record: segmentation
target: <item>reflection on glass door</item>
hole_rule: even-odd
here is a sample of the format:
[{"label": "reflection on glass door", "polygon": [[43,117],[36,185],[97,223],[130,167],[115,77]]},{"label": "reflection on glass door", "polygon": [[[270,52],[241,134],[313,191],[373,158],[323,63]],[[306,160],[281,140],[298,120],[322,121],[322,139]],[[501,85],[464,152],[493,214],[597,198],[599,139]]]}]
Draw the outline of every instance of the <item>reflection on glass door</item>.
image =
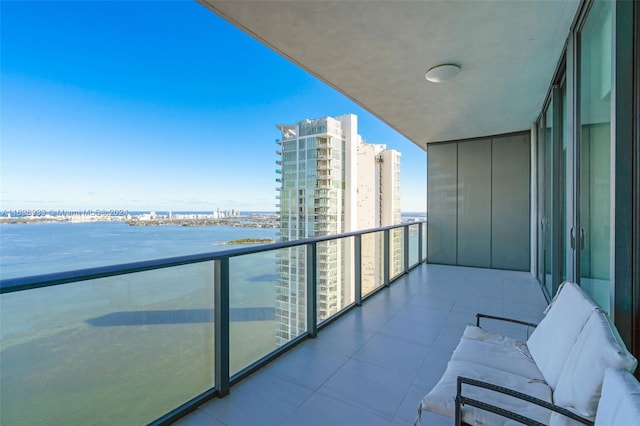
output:
[{"label": "reflection on glass door", "polygon": [[576,234],[576,244],[579,252],[580,284],[602,308],[609,312],[610,306],[610,162],[611,140],[610,134],[611,124],[611,67],[612,63],[611,40],[611,2],[594,2],[579,37],[580,47],[580,79],[579,83],[580,105],[579,121],[580,125],[579,156],[579,224]]},{"label": "reflection on glass door", "polygon": [[544,284],[546,271],[545,262],[545,240],[546,228],[545,205],[544,198],[545,200],[545,163],[544,136],[545,132],[544,117],[541,117],[537,124],[537,213],[537,277],[540,283]]},{"label": "reflection on glass door", "polygon": [[571,180],[569,164],[568,143],[568,129],[567,98],[566,81],[563,81],[560,88],[560,101],[561,111],[560,118],[561,122],[559,127],[561,132],[560,139],[560,146],[559,195],[560,201],[559,230],[558,234],[560,251],[560,282],[573,279],[573,273],[571,273],[571,267],[573,264],[573,250],[570,243],[569,232],[571,228],[573,220],[572,213],[569,208],[569,203],[573,198],[571,193],[572,189],[570,184]]},{"label": "reflection on glass door", "polygon": [[552,264],[553,251],[552,246],[553,227],[552,214],[552,199],[554,178],[553,177],[553,96],[545,108],[539,121],[537,129],[538,137],[537,147],[538,167],[538,192],[537,196],[538,208],[538,265],[537,278],[547,291],[549,296],[553,297]]},{"label": "reflection on glass door", "polygon": [[545,112],[545,132],[544,136],[545,154],[544,160],[545,168],[545,182],[544,191],[545,217],[546,229],[544,242],[545,248],[545,264],[544,285],[551,296],[553,296],[552,267],[553,263],[551,258],[554,254],[552,249],[553,227],[554,227],[552,211],[553,205],[553,184],[554,180],[553,171],[553,133],[554,129],[553,116],[553,97],[552,97]]},{"label": "reflection on glass door", "polygon": [[537,274],[539,280],[543,285],[549,296],[553,296],[561,282],[574,275],[569,273],[568,266],[573,264],[573,251],[570,246],[567,232],[573,222],[572,209],[568,209],[568,204],[574,198],[569,193],[571,186],[568,163],[568,144],[566,86],[562,73],[559,77],[560,84],[554,87],[538,124],[538,162],[538,203],[539,235],[538,254],[539,264]]}]

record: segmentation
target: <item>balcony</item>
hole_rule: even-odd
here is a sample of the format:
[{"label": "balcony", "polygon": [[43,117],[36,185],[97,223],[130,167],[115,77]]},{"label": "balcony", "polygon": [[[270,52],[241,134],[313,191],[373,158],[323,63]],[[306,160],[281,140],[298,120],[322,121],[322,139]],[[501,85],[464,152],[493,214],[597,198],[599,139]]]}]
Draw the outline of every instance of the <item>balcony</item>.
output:
[{"label": "balcony", "polygon": [[[240,285],[270,293],[271,288],[262,282],[243,282],[243,272],[251,270],[252,260],[264,261],[277,274],[278,263],[294,246],[309,262],[309,283],[313,284],[318,240],[209,254],[1,282],[3,365],[2,383],[12,383],[11,402],[3,398],[2,423],[130,423],[170,422],[189,409],[200,407],[179,424],[411,424],[419,398],[437,381],[464,327],[478,310],[536,322],[545,303],[540,287],[528,273],[424,264],[423,226],[397,237],[393,230],[376,230],[369,234],[336,237],[349,240],[357,257],[367,236],[373,234],[384,247],[384,256],[373,259],[383,272],[360,264],[344,284],[354,291],[334,318],[321,322],[313,314],[301,321],[238,295]],[[553,129],[554,144],[568,136],[568,170],[581,171],[575,161],[580,151],[580,108],[568,101],[569,110],[559,110],[562,92],[553,73],[556,66],[568,75],[567,94],[580,94],[588,73],[580,70],[581,32],[572,27],[584,28],[588,6],[574,20],[575,9],[564,10],[568,2],[493,2],[504,19],[492,20],[493,6],[478,8],[474,2],[456,6],[455,14],[433,13],[434,3],[407,2],[406,10],[391,1],[369,17],[371,22],[384,22],[385,16],[398,16],[387,27],[369,26],[369,37],[344,37],[345,43],[337,45],[328,26],[342,29],[361,17],[364,9],[354,2],[328,22],[324,13],[309,14],[307,4],[287,2],[277,7],[272,1],[246,7],[219,1],[217,8],[231,8],[224,16],[253,32],[256,26],[242,24],[254,13],[258,24],[273,22],[268,16],[284,17],[309,30],[299,33],[295,44],[281,26],[264,25],[265,34],[252,33],[296,62],[313,61],[301,65],[343,91],[414,141],[448,142],[529,129],[538,115],[560,118],[573,131],[566,136]],[[610,135],[616,154],[611,198],[604,205],[614,207],[604,224],[615,224],[615,244],[600,257],[614,266],[612,286],[619,321],[638,318],[638,300],[626,295],[637,295],[637,259],[627,256],[637,248],[637,205],[631,171],[638,171],[626,142],[639,133],[630,111],[637,111],[636,67],[630,60],[612,64],[594,61],[597,77],[614,75],[608,87],[616,105],[607,111],[616,119]],[[499,61],[481,46],[468,45],[467,53],[474,53],[481,74],[463,73],[443,96],[424,96],[424,80],[404,78],[416,74],[414,61],[370,61],[384,51],[396,52],[395,28],[416,16],[418,27],[433,32],[433,18],[448,26],[452,21],[441,16],[460,16],[462,28],[480,31],[466,22],[489,22],[488,32],[470,39],[483,44],[489,35],[497,35],[491,51],[502,53]],[[615,60],[637,57],[637,45],[621,35],[633,35],[632,2],[615,2],[612,38]],[[272,316],[302,330],[284,346],[274,346],[269,322]],[[351,62],[339,67],[322,55],[308,55],[309,46],[321,47],[343,48]],[[317,299],[317,287],[312,285],[290,292],[311,313],[326,302]],[[574,235],[568,229],[561,235],[553,228],[553,253]],[[444,210],[459,197],[446,197],[448,183],[430,179],[431,187],[443,189]],[[422,108],[399,108],[397,102],[389,102],[394,93],[415,94],[405,103]],[[429,57],[434,52],[425,45],[429,37],[415,37],[415,49]],[[534,32],[524,44],[517,36],[521,21]],[[319,140],[318,159],[332,152],[328,140]],[[542,155],[533,165],[553,170],[553,179],[560,163],[544,164]],[[518,228],[536,236],[539,218],[532,217],[534,225]],[[532,148],[544,147],[544,122]],[[362,64],[373,64],[370,78],[361,78]],[[551,265],[554,275],[561,273],[559,252]],[[544,187],[534,181],[527,185],[533,196]],[[506,327],[492,330],[519,338],[514,329]],[[581,206],[576,201],[569,220],[580,217]],[[542,276],[546,273],[543,254],[536,254]],[[24,321],[18,321],[26,306],[35,313]],[[448,105],[475,106],[459,110],[440,106],[445,98]],[[533,241],[530,256],[536,261],[535,249],[546,243]],[[59,289],[71,288],[71,299],[60,297]],[[628,336],[637,331],[637,323],[625,328]],[[330,181],[319,181],[317,188],[332,188]],[[333,229],[337,225],[324,222],[317,229]],[[509,87],[527,89],[515,97]],[[570,33],[567,57],[561,55]],[[428,61],[416,60],[422,73]],[[316,19],[315,28],[300,18]],[[546,103],[544,86],[552,83]],[[556,109],[539,111],[544,103]],[[425,419],[428,424],[440,424],[441,420]],[[570,194],[570,204],[580,194]],[[234,17],[233,7],[243,15]],[[431,38],[435,44],[446,38]]]},{"label": "balcony", "polygon": [[[171,422],[198,405],[196,412],[180,420],[178,424],[378,424],[411,423],[419,399],[437,381],[466,323],[472,322],[477,311],[523,317],[531,322],[539,319],[546,301],[538,283],[527,273],[423,264],[426,243],[424,222],[360,232],[132,264],[0,281],[3,315],[2,342],[10,348],[3,353],[3,384],[12,389],[12,402],[3,401],[3,422],[14,424],[17,419],[34,424],[53,415],[67,423],[119,422],[129,424]],[[362,267],[349,269],[342,284],[352,296],[322,295],[319,273],[327,268],[319,263],[327,244],[339,243],[352,249]],[[293,247],[306,273],[305,284],[290,283],[288,290],[275,285],[283,258],[289,258]],[[276,322],[294,324],[302,325],[282,347],[274,343]],[[372,243],[381,248],[375,257],[383,272],[379,275],[364,266],[363,246]],[[276,277],[263,282],[242,279],[244,271],[254,270],[258,263],[262,268],[254,273]],[[248,285],[254,298],[263,292],[268,298],[248,302],[242,288]],[[399,275],[395,280],[393,263],[398,249],[402,249]],[[516,330],[501,327],[493,330],[519,337]],[[82,400],[64,395],[74,395],[80,385],[85,396]],[[322,307],[330,307],[334,315],[325,319]],[[301,312],[288,320],[286,312],[293,309]],[[27,305],[33,314],[18,313]],[[20,408],[26,404],[30,407],[28,414]],[[18,355],[28,349],[29,357]],[[409,238],[394,238],[395,233]]]},{"label": "balcony", "polygon": [[[309,339],[233,387],[228,397],[213,400],[179,421],[176,425],[315,425],[410,425],[415,418],[417,403],[439,379],[467,323],[473,322],[475,313],[479,311],[517,317],[536,322],[540,320],[546,303],[539,285],[529,273],[422,264],[389,286],[367,299],[361,308],[353,309],[318,332],[316,339]],[[436,425],[453,424],[452,420],[423,414],[423,424]],[[524,338],[516,327],[496,330],[518,338]]]},{"label": "balcony", "polygon": [[330,180],[327,180],[323,179],[321,180],[317,180],[316,183],[316,190],[325,190],[334,189],[332,184]]},{"label": "balcony", "polygon": [[339,175],[338,171],[337,171],[332,168],[328,166],[324,167],[319,165],[317,168],[317,179],[320,180],[326,179],[327,180],[335,179]]},{"label": "balcony", "polygon": [[[134,424],[169,421],[205,401],[228,393],[229,388],[329,324],[331,320],[361,305],[363,300],[392,281],[390,276],[391,248],[379,256],[378,263],[386,265],[387,277],[374,288],[361,288],[361,282],[369,281],[356,266],[364,237],[370,234],[385,235],[388,245],[395,241],[388,236],[399,229],[408,234],[410,225],[426,230],[423,223],[396,226],[347,234],[229,250],[204,254],[0,281],[0,302],[2,306],[2,373],[3,393],[2,423],[42,424],[55,417],[63,424],[109,423]],[[325,245],[338,242],[354,250],[354,261],[341,286],[350,290],[344,296],[324,295],[319,291],[317,265]],[[276,290],[281,262],[288,261],[292,255],[299,260],[300,279],[285,283],[287,290]],[[426,239],[421,235],[408,250],[415,253],[413,264],[406,258],[405,273],[424,259]],[[285,312],[292,312],[286,321],[291,341],[276,340],[278,320]],[[322,306],[330,306],[336,316],[326,319]]]}]

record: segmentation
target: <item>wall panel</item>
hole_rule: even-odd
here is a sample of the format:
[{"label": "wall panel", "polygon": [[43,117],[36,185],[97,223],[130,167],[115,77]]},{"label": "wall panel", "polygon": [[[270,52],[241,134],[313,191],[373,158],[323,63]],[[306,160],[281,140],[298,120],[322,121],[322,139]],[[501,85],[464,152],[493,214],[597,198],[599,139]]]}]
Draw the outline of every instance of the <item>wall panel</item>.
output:
[{"label": "wall panel", "polygon": [[522,270],[529,270],[530,256],[530,235],[529,231],[530,217],[530,179],[530,139],[528,134],[520,134],[495,137],[492,141],[492,232],[491,267],[499,269]]},{"label": "wall panel", "polygon": [[458,230],[457,235],[457,260],[460,265],[483,267],[491,267],[491,139],[486,139],[458,143],[458,188],[457,211]]},{"label": "wall panel", "polygon": [[456,216],[457,202],[457,144],[439,144],[428,147],[427,191],[428,205],[428,261],[433,263],[450,264],[457,264],[456,251],[457,229],[457,220]]}]

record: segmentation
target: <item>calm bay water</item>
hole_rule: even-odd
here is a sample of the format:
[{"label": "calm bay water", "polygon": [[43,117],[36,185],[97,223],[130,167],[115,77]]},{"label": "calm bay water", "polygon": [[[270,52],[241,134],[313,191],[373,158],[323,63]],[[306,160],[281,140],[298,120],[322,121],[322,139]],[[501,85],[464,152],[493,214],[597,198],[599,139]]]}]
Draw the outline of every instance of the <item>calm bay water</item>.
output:
[{"label": "calm bay water", "polygon": [[[214,361],[214,265],[212,261],[0,295],[0,424],[25,425],[146,424],[213,386],[215,378]],[[2,278],[17,277],[223,250],[233,247],[220,244],[238,238],[275,238],[276,230],[268,228],[151,226],[137,227],[117,222],[89,223],[41,223],[0,225],[0,271]],[[231,371],[236,372],[275,349],[275,303],[278,265],[275,251],[230,259]]]},{"label": "calm bay water", "polygon": [[[210,388],[215,384],[214,353],[214,262],[194,264],[0,295],[0,424],[24,425],[146,424]],[[275,238],[277,230],[270,228],[151,226],[137,227],[118,222],[0,224],[0,277],[10,278],[216,251],[234,247],[220,244],[238,238]],[[270,251],[230,259],[230,367],[233,374],[276,349],[276,306],[278,274],[278,252]]]},{"label": "calm bay water", "polygon": [[0,224],[0,278],[10,278],[124,263],[223,250],[239,246],[226,246],[221,243],[240,238],[268,238],[275,239],[276,229],[270,228],[251,228],[220,226],[186,227],[180,226],[131,226],[121,222]]}]

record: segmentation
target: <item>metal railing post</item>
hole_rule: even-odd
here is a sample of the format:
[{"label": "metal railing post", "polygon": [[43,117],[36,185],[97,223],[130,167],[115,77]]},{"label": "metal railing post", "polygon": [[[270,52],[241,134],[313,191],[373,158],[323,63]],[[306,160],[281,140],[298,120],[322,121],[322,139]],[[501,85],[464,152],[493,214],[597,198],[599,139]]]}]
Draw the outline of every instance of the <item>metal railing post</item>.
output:
[{"label": "metal railing post", "polygon": [[408,273],[410,268],[409,261],[409,230],[410,226],[409,225],[405,225],[403,229],[404,237],[403,245],[404,257],[403,261],[404,265],[404,273],[406,274]]},{"label": "metal railing post", "polygon": [[230,310],[229,305],[229,258],[225,257],[214,261],[215,274],[214,285],[214,324],[215,336],[214,340],[215,344],[214,350],[215,366],[215,386],[221,396],[226,396],[229,392],[229,354],[230,350],[229,345],[229,314]]},{"label": "metal railing post", "polygon": [[390,282],[390,230],[385,228],[384,233],[384,258],[383,262],[384,266],[384,286],[389,288]]},{"label": "metal railing post", "polygon": [[423,256],[423,224],[422,222],[418,224],[418,259],[419,259],[418,263],[422,263],[424,261]]},{"label": "metal railing post", "polygon": [[362,305],[362,264],[361,235],[355,235],[354,238],[354,283],[355,303],[358,307]]},{"label": "metal railing post", "polygon": [[317,243],[313,242],[306,245],[306,278],[307,284],[306,288],[307,304],[307,329],[309,336],[315,338],[317,335]]}]

